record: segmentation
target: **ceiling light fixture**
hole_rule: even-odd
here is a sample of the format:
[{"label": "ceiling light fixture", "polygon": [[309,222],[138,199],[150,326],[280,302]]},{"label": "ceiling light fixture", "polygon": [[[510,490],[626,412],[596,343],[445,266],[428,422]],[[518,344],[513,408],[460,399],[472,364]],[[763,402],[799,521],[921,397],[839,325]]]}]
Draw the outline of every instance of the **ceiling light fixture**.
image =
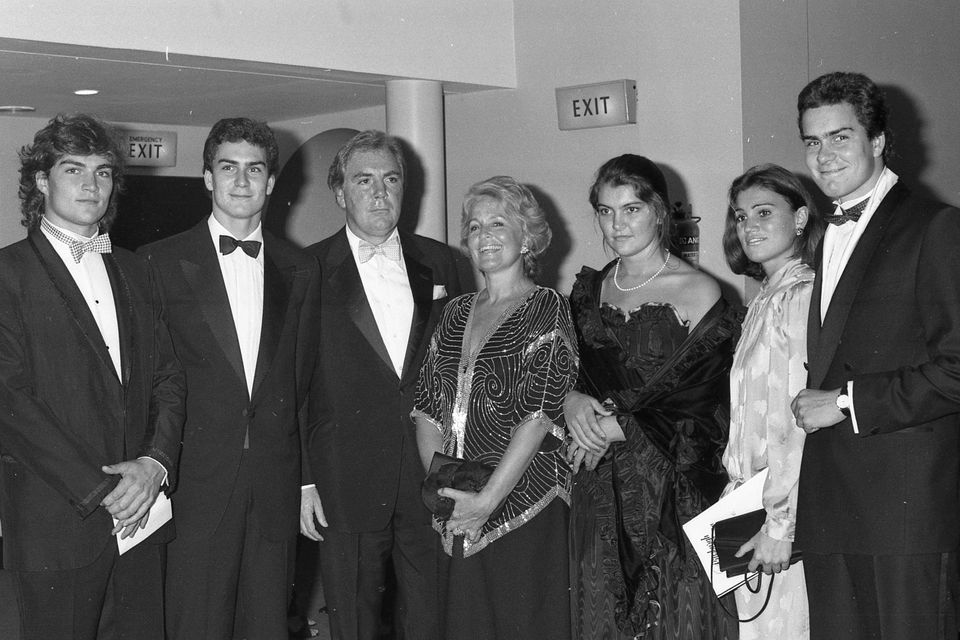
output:
[{"label": "ceiling light fixture", "polygon": [[99,92],[99,90],[93,89],[80,89],[74,91],[74,94],[80,96],[88,96],[97,95]]},{"label": "ceiling light fixture", "polygon": [[4,105],[0,107],[0,114],[8,114],[25,113],[37,111],[35,107],[24,105]]}]

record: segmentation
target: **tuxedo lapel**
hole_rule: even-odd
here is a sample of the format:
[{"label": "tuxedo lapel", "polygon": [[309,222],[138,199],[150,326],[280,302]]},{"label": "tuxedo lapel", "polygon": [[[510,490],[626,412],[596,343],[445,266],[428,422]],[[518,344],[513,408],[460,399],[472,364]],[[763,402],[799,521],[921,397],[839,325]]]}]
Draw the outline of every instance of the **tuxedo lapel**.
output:
[{"label": "tuxedo lapel", "polygon": [[396,376],[395,370],[363,288],[358,269],[346,237],[345,231],[341,230],[334,245],[329,252],[327,260],[329,271],[327,278],[330,292],[342,301],[351,320],[390,371]]},{"label": "tuxedo lapel", "polygon": [[104,367],[110,371],[119,382],[120,377],[114,366],[102,334],[87,304],[73,278],[61,259],[42,232],[36,230],[30,234],[29,240],[37,258],[63,303],[72,320],[78,327]]},{"label": "tuxedo lapel", "polygon": [[[816,339],[816,354],[811,356],[811,362],[815,364],[816,375],[811,371],[811,382],[815,388],[821,383],[827,374],[843,334],[848,316],[869,266],[905,192],[902,185],[897,184],[889,191],[874,213],[851,255],[837,284]],[[818,320],[820,315],[820,286],[821,278],[818,274],[813,292]]]},{"label": "tuxedo lapel", "polygon": [[424,338],[425,329],[429,321],[433,300],[433,285],[432,270],[421,262],[422,255],[410,237],[401,237],[404,259],[414,305],[414,309],[409,336],[407,342],[401,380],[406,381],[411,375],[415,377],[420,372],[411,370],[411,365],[414,361]]},{"label": "tuxedo lapel", "polygon": [[286,309],[288,305],[291,291],[292,268],[280,269],[271,257],[270,248],[271,243],[265,236],[264,241],[264,290],[261,334],[252,394],[256,394],[258,388],[269,372],[276,354],[283,327]]},{"label": "tuxedo lapel", "polygon": [[226,358],[241,381],[245,379],[239,343],[222,275],[206,221],[205,220],[191,230],[191,246],[186,256],[180,259],[181,270],[202,312],[204,319]]},{"label": "tuxedo lapel", "polygon": [[133,359],[136,353],[135,346],[139,341],[139,337],[135,335],[137,325],[135,317],[132,296],[125,274],[115,258],[110,254],[104,254],[103,257],[113,293],[117,317],[120,349],[121,381],[125,387],[130,379]]}]

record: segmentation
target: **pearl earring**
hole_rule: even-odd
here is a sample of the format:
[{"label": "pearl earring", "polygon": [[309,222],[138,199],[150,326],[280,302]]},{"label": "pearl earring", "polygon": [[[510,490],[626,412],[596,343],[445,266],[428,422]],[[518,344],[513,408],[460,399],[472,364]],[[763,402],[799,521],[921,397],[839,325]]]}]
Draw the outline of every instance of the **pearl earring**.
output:
[{"label": "pearl earring", "polygon": [[529,253],[529,249],[525,242],[521,245],[520,252],[521,254],[525,254]]}]

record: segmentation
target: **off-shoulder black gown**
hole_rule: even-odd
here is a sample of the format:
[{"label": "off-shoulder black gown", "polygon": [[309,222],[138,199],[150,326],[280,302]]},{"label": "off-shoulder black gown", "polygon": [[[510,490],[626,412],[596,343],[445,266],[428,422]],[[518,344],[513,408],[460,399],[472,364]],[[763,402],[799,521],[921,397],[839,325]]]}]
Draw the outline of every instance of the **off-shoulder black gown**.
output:
[{"label": "off-shoulder black gown", "polygon": [[613,399],[627,441],[614,444],[595,472],[583,470],[575,477],[572,500],[571,548],[572,598],[574,637],[583,640],[620,638],[681,638],[693,640],[736,637],[736,623],[722,612],[708,580],[680,526],[718,498],[727,478],[719,460],[726,442],[729,403],[728,374],[742,313],[720,299],[692,331],[679,317],[672,304],[646,304],[628,313],[600,302],[600,287],[609,264],[602,272],[584,267],[574,286],[570,299],[581,351],[580,390],[602,400]]}]

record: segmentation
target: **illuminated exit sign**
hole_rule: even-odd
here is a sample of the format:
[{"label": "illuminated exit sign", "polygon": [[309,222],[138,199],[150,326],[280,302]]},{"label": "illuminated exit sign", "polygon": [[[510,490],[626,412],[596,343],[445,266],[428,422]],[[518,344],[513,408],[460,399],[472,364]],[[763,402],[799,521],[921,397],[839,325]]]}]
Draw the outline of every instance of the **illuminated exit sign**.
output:
[{"label": "illuminated exit sign", "polygon": [[610,82],[574,86],[556,89],[556,97],[559,129],[570,130],[611,126],[636,123],[636,81],[624,79]]},{"label": "illuminated exit sign", "polygon": [[169,167],[176,166],[177,144],[177,136],[176,132],[160,131],[122,130],[122,147],[126,153],[126,161],[129,166]]}]

